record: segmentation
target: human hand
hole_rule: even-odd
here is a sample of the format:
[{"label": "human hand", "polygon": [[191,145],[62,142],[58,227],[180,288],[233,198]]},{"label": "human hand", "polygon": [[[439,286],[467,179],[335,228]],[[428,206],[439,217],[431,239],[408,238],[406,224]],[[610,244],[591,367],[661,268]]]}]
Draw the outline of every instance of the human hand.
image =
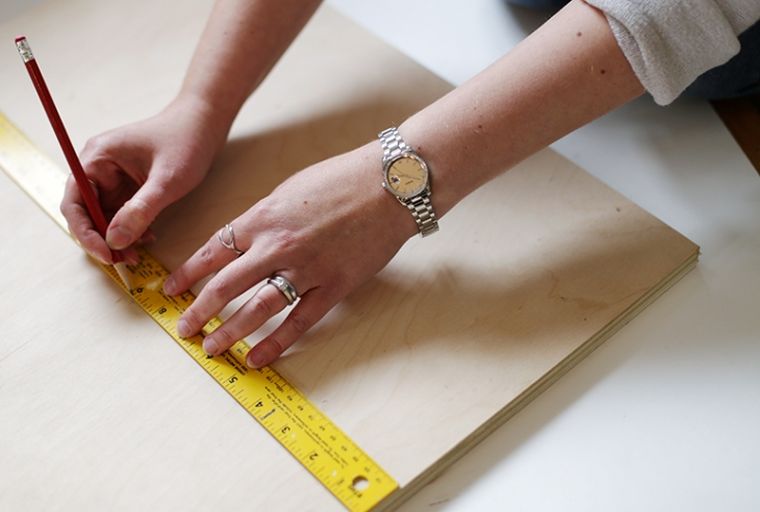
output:
[{"label": "human hand", "polygon": [[[180,294],[207,275],[218,272],[204,287],[196,299],[179,320],[177,330],[185,338],[196,334],[231,301],[268,277],[277,274],[287,279],[300,295],[300,300],[284,321],[268,336],[256,344],[247,354],[247,364],[254,368],[270,364],[328,312],[340,300],[384,267],[408,238],[418,231],[410,213],[381,187],[381,148],[377,142],[317,164],[294,175],[232,222],[235,244],[243,253],[239,258],[234,251],[224,247],[215,234],[191,257],[171,274],[164,285],[164,291],[171,295]],[[274,285],[264,285],[225,322],[205,338],[203,348],[210,355],[221,354],[239,340],[255,331],[270,318],[286,307],[287,299]]]},{"label": "human hand", "polygon": [[188,193],[204,178],[218,149],[223,145],[227,130],[214,120],[211,110],[201,102],[186,98],[178,98],[159,114],[151,118],[106,132],[89,140],[82,151],[81,158],[84,169],[100,201],[107,219],[111,218],[105,240],[94,226],[73,178],[69,177],[61,205],[61,211],[68,222],[69,230],[89,254],[106,263],[112,263],[111,249],[127,249],[123,253],[128,263],[136,263],[137,257],[133,244],[146,242],[154,237],[148,227],[162,210]]}]

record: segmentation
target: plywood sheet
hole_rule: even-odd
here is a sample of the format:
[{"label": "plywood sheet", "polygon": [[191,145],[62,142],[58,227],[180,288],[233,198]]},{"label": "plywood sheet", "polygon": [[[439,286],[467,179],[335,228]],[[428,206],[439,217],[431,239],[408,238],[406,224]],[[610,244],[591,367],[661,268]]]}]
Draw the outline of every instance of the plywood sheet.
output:
[{"label": "plywood sheet", "polygon": [[[387,268],[337,307],[275,367],[319,406],[400,483],[397,501],[443,467],[625,322],[694,263],[698,247],[551,150],[545,150],[476,192],[442,220],[440,233],[426,240],[411,239]],[[216,509],[335,510],[341,506],[135,306],[4,176],[0,176],[0,229],[7,234],[0,253],[0,305],[6,319],[0,349],[0,508],[38,510]],[[219,227],[265,195],[285,177],[311,163],[372,140],[378,130],[400,121],[451,89],[449,85],[329,9],[323,8],[239,115],[229,143],[202,187],[166,212],[157,222],[158,239],[151,252],[173,269]],[[22,32],[28,34],[77,146],[90,135],[156,112],[175,94],[210,6],[209,2],[105,2],[76,0],[46,4],[0,27],[0,41]],[[64,164],[16,53],[0,53],[3,84],[0,107],[46,151]]]}]

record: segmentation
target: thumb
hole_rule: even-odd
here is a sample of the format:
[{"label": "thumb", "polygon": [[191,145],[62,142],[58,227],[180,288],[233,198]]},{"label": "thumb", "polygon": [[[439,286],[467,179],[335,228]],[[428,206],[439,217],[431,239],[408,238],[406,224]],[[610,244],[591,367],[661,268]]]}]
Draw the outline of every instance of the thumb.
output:
[{"label": "thumb", "polygon": [[140,239],[154,220],[162,210],[177,199],[170,192],[172,188],[165,178],[155,175],[159,172],[149,176],[145,183],[116,213],[110,223],[106,233],[106,241],[110,248],[120,250],[128,247]]}]

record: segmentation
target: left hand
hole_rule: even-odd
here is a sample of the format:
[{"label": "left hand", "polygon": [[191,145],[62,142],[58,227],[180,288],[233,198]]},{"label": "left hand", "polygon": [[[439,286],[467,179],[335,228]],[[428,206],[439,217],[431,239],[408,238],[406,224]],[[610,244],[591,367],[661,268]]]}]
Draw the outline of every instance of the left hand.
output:
[{"label": "left hand", "polygon": [[[222,245],[215,234],[167,279],[163,288],[168,295],[180,294],[204,277],[216,272],[178,322],[178,333],[185,337],[195,335],[232,300],[274,273],[283,276],[297,289],[300,299],[285,320],[268,336],[254,345],[247,355],[247,365],[256,368],[266,366],[275,360],[344,297],[384,267],[408,238],[417,232],[416,225],[408,211],[381,187],[381,150],[377,141],[356,150],[321,162],[294,175],[232,222],[236,245],[244,253],[240,256]],[[210,355],[221,354],[239,340],[255,331],[269,319],[287,306],[287,299],[274,285],[262,287],[224,323],[204,339],[203,348]]]}]

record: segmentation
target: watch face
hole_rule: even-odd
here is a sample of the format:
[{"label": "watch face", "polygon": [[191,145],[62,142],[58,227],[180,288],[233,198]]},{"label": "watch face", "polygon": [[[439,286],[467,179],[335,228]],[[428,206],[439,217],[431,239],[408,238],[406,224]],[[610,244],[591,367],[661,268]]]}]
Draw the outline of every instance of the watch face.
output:
[{"label": "watch face", "polygon": [[413,197],[423,191],[427,185],[428,177],[428,173],[427,168],[423,161],[411,155],[406,155],[392,162],[386,172],[386,180],[388,188],[396,195],[405,199]]}]

